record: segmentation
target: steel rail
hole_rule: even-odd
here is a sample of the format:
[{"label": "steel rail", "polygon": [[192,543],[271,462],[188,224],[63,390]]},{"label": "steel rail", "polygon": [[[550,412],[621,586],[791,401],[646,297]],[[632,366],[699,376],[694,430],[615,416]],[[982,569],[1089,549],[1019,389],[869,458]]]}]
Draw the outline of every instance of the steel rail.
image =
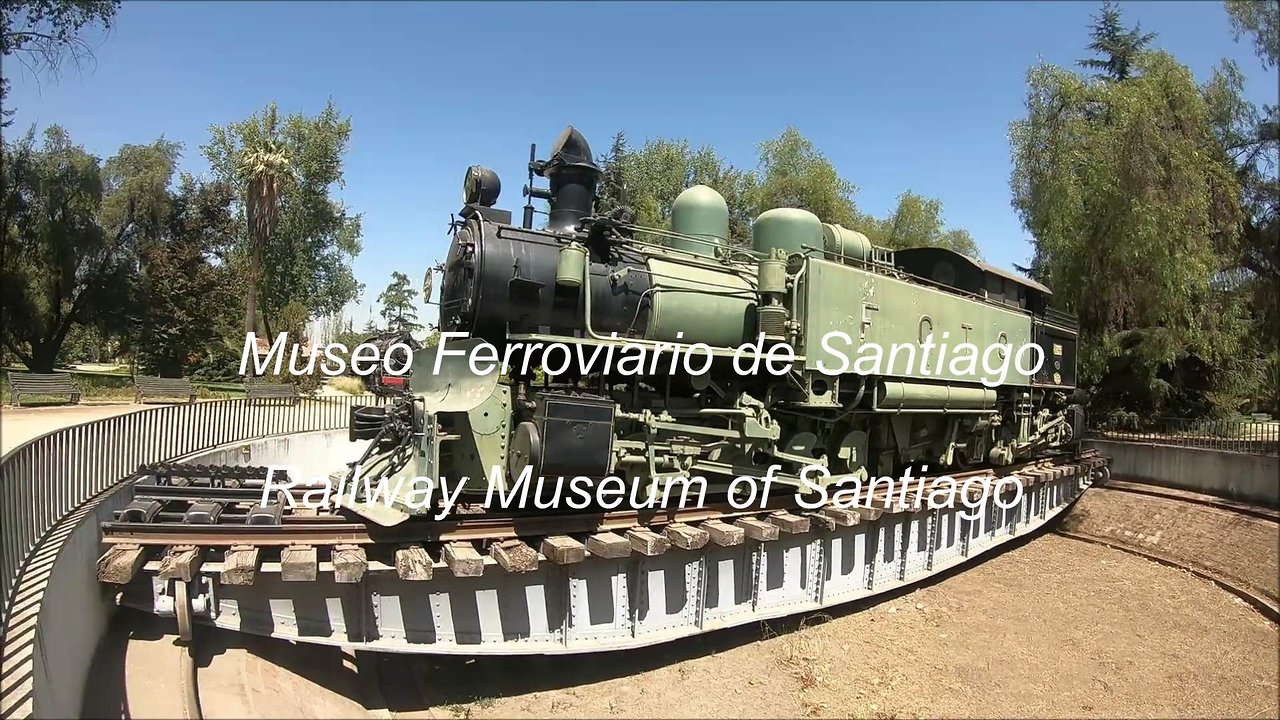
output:
[{"label": "steel rail", "polygon": [[[280,546],[307,544],[347,544],[370,545],[418,542],[477,541],[569,533],[598,532],[629,528],[752,516],[775,511],[816,512],[820,509],[801,508],[790,498],[777,498],[759,507],[737,508],[726,502],[691,508],[629,509],[600,513],[565,513],[542,515],[457,516],[443,520],[412,520],[389,529],[364,522],[331,522],[331,516],[287,515],[283,524],[276,526],[225,523],[206,525],[173,523],[103,522],[103,544],[130,544],[154,546],[191,544],[210,547],[239,545]],[[1068,458],[1040,459],[1002,468],[1006,476],[1062,468],[1078,468],[1097,456],[1097,451],[1089,450]],[[863,493],[849,510],[871,509],[886,512],[902,511],[890,495]],[[983,490],[994,476],[989,468],[954,474],[953,479],[987,478]],[[945,475],[916,478],[925,493],[937,487]]]},{"label": "steel rail", "polygon": [[1097,487],[1118,492],[1144,495],[1157,498],[1193,504],[1251,517],[1280,524],[1280,510],[1272,509],[1210,495],[1134,481],[1128,481],[1121,478],[1110,478],[1104,483],[1099,483]]}]

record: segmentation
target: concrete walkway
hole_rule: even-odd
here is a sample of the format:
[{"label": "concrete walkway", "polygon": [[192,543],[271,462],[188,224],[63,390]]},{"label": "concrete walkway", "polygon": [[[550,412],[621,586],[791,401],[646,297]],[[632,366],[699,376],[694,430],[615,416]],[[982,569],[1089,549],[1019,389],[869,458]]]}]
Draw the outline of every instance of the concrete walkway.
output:
[{"label": "concrete walkway", "polygon": [[52,407],[16,407],[6,406],[0,409],[0,453],[6,453],[26,441],[60,428],[161,406],[127,403],[116,404],[56,406]]}]

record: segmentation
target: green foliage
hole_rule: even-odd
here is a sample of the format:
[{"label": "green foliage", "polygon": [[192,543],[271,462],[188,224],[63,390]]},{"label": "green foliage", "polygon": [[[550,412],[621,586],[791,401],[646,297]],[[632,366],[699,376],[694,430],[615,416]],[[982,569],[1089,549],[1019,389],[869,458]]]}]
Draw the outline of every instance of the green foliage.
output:
[{"label": "green foliage", "polygon": [[66,367],[82,363],[97,363],[110,356],[107,338],[100,328],[92,325],[74,324],[66,337],[57,357],[56,364],[61,367]]},{"label": "green foliage", "polygon": [[[1052,65],[1039,65],[1028,73],[1027,117],[1011,125],[1013,205],[1034,237],[1037,273],[1054,288],[1059,302],[1076,311],[1081,324],[1081,378],[1096,387],[1098,403],[1148,410],[1204,413],[1239,403],[1257,369],[1250,356],[1248,316],[1226,284],[1241,217],[1238,183],[1217,142],[1213,109],[1187,69],[1165,53],[1151,52],[1115,60],[1104,79],[1088,79]],[[1124,35],[1140,46],[1147,38],[1134,30]]]},{"label": "green foliage", "polygon": [[861,229],[875,245],[896,249],[915,247],[945,247],[974,258],[981,258],[980,250],[968,231],[961,229],[945,229],[942,217],[942,206],[940,200],[923,197],[909,190],[899,196],[896,210],[885,219],[868,218],[863,221]]},{"label": "green foliage", "polygon": [[[172,377],[181,375],[222,355],[223,337],[234,329],[234,317],[229,310],[235,306],[234,280],[228,268],[211,260],[232,228],[232,191],[223,183],[203,183],[187,175],[181,176],[177,192],[168,191],[169,176],[160,179],[142,167],[135,176],[153,180],[158,191],[154,196],[153,219],[157,230],[138,246],[138,269],[131,281],[128,338],[141,373]],[[213,377],[228,377],[223,372]]]},{"label": "green foliage", "polygon": [[233,280],[228,267],[216,259],[231,231],[231,192],[227,186],[183,177],[176,192],[169,189],[181,146],[161,139],[148,145],[125,145],[103,164],[73,143],[59,127],[48,128],[43,146],[35,145],[34,130],[15,143],[5,145],[3,294],[7,315],[3,330],[4,346],[33,371],[44,372],[61,363],[116,358],[121,351],[134,353],[142,372],[174,376],[192,370],[207,378],[235,376],[226,366],[237,363],[243,340],[229,348],[224,338],[235,330],[228,309],[234,307]]},{"label": "green foliage", "polygon": [[[1238,245],[1241,293],[1246,296],[1255,320],[1256,335],[1263,353],[1277,352],[1280,345],[1280,167],[1280,105],[1266,105],[1261,110],[1243,98],[1244,77],[1234,64],[1224,60],[1205,89],[1213,113],[1215,129],[1226,161],[1233,167],[1240,186],[1243,215]],[[1280,6],[1275,3],[1227,1],[1226,6],[1238,39],[1252,34],[1256,51],[1266,67],[1280,66]]]},{"label": "green foliage", "polygon": [[1280,66],[1280,4],[1271,0],[1225,0],[1224,4],[1231,22],[1237,40],[1246,35],[1252,36],[1256,52],[1263,63],[1264,67],[1273,67]]},{"label": "green foliage", "polygon": [[333,337],[329,342],[338,343],[350,350],[369,339],[372,333],[352,330],[348,329]]},{"label": "green foliage", "polygon": [[55,126],[45,130],[43,146],[36,146],[34,128],[14,143],[3,143],[2,163],[3,258],[0,262],[0,297],[6,310],[6,320],[0,332],[4,345],[35,373],[51,371],[60,349],[74,323],[110,320],[110,310],[124,302],[122,294],[134,255],[132,223],[124,223],[116,233],[106,233],[98,223],[98,214],[103,202],[104,185],[99,160],[71,141],[66,132]]},{"label": "green foliage", "polygon": [[740,242],[749,239],[754,178],[751,173],[734,168],[718,156],[714,149],[706,147],[695,150],[684,140],[656,139],[635,150],[630,148],[623,133],[618,132],[609,152],[598,160],[602,169],[601,199],[600,208],[604,213],[625,205],[631,209],[636,224],[648,227],[663,227],[668,223],[673,203],[682,190],[697,184],[705,184],[715,189],[725,197],[731,216],[730,236]]},{"label": "green foliage", "polygon": [[801,208],[812,212],[825,222],[839,224],[849,228],[857,228],[863,219],[852,199],[857,190],[855,185],[841,177],[831,162],[806,138],[794,127],[787,127],[778,137],[761,143],[759,147],[759,188],[753,198],[754,211],[756,215],[769,209],[783,207]]},{"label": "green foliage", "polygon": [[1079,66],[1103,71],[1098,77],[1115,81],[1124,81],[1131,77],[1145,48],[1155,37],[1155,33],[1142,34],[1139,24],[1125,31],[1121,23],[1119,9],[1113,1],[1107,0],[1103,6],[1101,15],[1094,18],[1095,23],[1091,32],[1093,40],[1087,48],[1104,57],[1079,60]]},{"label": "green foliage", "polygon": [[237,234],[232,261],[246,281],[246,329],[254,324],[253,310],[261,313],[267,333],[287,303],[295,301],[308,308],[313,317],[336,312],[362,291],[351,272],[350,261],[360,250],[360,215],[351,215],[330,193],[343,185],[342,160],[350,138],[351,124],[331,101],[315,118],[293,113],[281,121],[274,103],[246,120],[210,129],[212,140],[201,148],[218,177],[237,189],[241,232]]},{"label": "green foliage", "polygon": [[99,213],[99,223],[108,234],[120,233],[129,222],[135,224],[133,229],[140,243],[154,242],[166,234],[172,209],[170,186],[182,149],[181,144],[167,141],[163,137],[148,145],[125,144],[103,165],[102,172],[104,198]]},{"label": "green foliage", "polygon": [[694,150],[686,140],[663,139],[649,140],[639,149],[630,148],[623,133],[617,133],[609,151],[598,159],[602,169],[599,208],[606,213],[622,206],[630,207],[637,225],[664,228],[669,222],[672,204],[684,189],[702,183],[720,191],[729,209],[731,242],[749,245],[753,218],[761,212],[777,207],[795,207],[810,210],[823,220],[865,232],[877,244],[895,248],[929,245],[947,247],[977,258],[981,254],[968,231],[943,227],[941,202],[906,191],[899,199],[898,208],[886,219],[873,218],[859,211],[853,199],[857,186],[840,176],[832,163],[794,127],[788,127],[777,137],[760,144],[757,168],[751,171],[735,168],[708,146]]},{"label": "green foliage", "polygon": [[[0,16],[0,58],[13,58],[4,62],[17,62],[37,75],[42,74],[56,76],[63,63],[69,58],[77,65],[91,56],[89,46],[79,36],[83,28],[100,25],[109,29],[120,4],[119,0],[5,0]],[[5,101],[9,88],[8,77],[0,78],[0,127],[9,127],[13,110]]]},{"label": "green foliage", "polygon": [[1258,410],[1268,412],[1274,415],[1280,412],[1280,348],[1271,352],[1264,365],[1263,378],[1259,388],[1258,399]]},{"label": "green foliage", "polygon": [[377,299],[382,305],[380,315],[386,322],[387,330],[394,332],[405,332],[411,334],[422,330],[423,326],[417,322],[417,314],[413,303],[419,292],[411,286],[409,278],[404,274],[397,271],[392,273],[390,283]]}]

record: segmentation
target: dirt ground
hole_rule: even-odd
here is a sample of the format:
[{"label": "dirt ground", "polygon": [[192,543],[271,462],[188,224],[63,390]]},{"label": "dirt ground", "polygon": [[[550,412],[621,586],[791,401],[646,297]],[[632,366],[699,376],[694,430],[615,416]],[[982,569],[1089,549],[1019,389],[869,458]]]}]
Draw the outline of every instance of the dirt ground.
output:
[{"label": "dirt ground", "polygon": [[[1238,599],[1199,577],[1119,551],[1050,534],[1022,543],[979,564],[873,606],[855,604],[834,614],[734,629],[639,651],[571,657],[479,658],[346,654],[336,649],[299,648],[284,642],[206,630],[201,639],[200,695],[206,717],[745,717],[1277,717],[1279,638],[1276,627]],[[128,717],[180,717],[177,654],[167,622],[127,612],[116,629],[115,650],[105,648],[100,683],[86,700],[86,715],[121,717],[121,695],[127,691]]]},{"label": "dirt ground", "polygon": [[[1275,626],[1243,602],[1205,579],[1113,549],[1050,534],[1031,539],[914,590],[850,605],[828,614],[742,627],[636,651],[568,657],[472,658],[359,654],[201,628],[199,693],[205,717],[398,717],[469,718],[510,717],[1278,717],[1280,637]],[[98,653],[94,681],[85,698],[85,717],[182,717],[178,655],[171,621],[124,610]],[[1095,525],[1133,532],[1171,552],[1203,546],[1201,534],[1170,536],[1168,519],[1187,519],[1185,506],[1126,497],[1122,505],[1102,501],[1107,493],[1090,491],[1079,506]],[[145,408],[137,405],[90,406],[0,410],[0,446],[5,450],[54,428]],[[1275,526],[1249,528],[1251,540],[1223,549],[1239,562],[1221,562],[1247,585],[1275,587],[1256,578],[1276,567],[1275,550],[1266,544]]]},{"label": "dirt ground", "polygon": [[[1061,526],[1064,531],[1075,532],[1119,546],[1127,547],[1183,567],[1190,567],[1266,601],[1274,608],[1280,603],[1280,524],[1272,513],[1266,518],[1172,498],[1127,492],[1109,487],[1093,487],[1077,502]],[[1204,495],[1161,488],[1149,488],[1155,492],[1227,503]]]}]

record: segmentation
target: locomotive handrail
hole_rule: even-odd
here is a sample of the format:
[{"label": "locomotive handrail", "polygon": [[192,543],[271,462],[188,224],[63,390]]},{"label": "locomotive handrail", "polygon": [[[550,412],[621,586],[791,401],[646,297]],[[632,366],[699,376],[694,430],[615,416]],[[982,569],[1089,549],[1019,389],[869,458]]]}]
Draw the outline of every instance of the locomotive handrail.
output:
[{"label": "locomotive handrail", "polygon": [[280,434],[346,428],[351,406],[372,402],[369,396],[309,398],[293,407],[265,407],[249,405],[245,398],[161,407],[132,412],[51,431],[25,442],[0,457],[0,626],[7,631],[15,587],[30,557],[58,522],[91,498],[132,476],[140,465],[176,458],[227,444]]}]

